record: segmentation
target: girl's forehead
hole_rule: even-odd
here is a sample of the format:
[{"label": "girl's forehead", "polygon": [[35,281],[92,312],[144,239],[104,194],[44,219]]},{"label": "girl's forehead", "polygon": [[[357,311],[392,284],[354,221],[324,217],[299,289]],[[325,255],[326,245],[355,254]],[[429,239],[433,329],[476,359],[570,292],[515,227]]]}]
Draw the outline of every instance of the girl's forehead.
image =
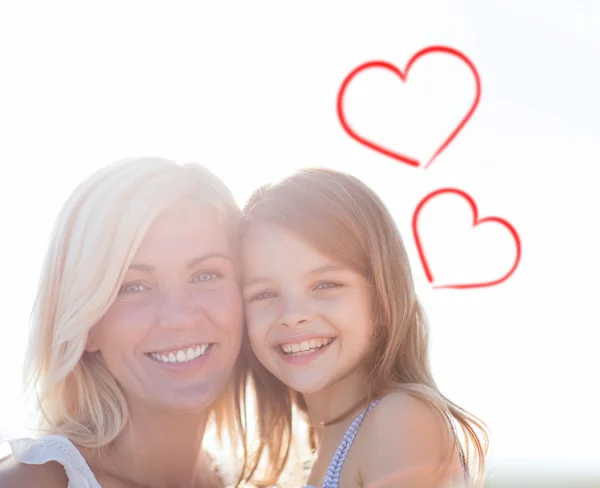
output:
[{"label": "girl's forehead", "polygon": [[330,271],[347,270],[347,267],[322,253],[315,247],[295,233],[273,226],[269,228],[254,228],[243,241],[242,258],[245,276],[249,282],[256,281],[257,277],[270,278],[289,276],[294,278],[305,277]]},{"label": "girl's forehead", "polygon": [[300,235],[277,225],[260,223],[250,227],[242,240],[243,249],[246,253],[259,254],[266,256],[288,256],[293,259],[300,256],[305,257],[311,255],[315,257],[322,256],[318,249]]}]

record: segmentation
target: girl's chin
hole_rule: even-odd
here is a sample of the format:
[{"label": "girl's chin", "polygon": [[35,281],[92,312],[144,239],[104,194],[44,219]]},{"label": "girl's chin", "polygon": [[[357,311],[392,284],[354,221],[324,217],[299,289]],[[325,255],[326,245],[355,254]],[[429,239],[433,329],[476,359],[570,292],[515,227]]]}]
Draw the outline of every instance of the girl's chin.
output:
[{"label": "girl's chin", "polygon": [[329,381],[323,381],[323,379],[317,382],[311,379],[304,381],[296,379],[292,379],[288,377],[284,380],[281,381],[291,389],[303,395],[315,395],[324,392],[330,383]]}]

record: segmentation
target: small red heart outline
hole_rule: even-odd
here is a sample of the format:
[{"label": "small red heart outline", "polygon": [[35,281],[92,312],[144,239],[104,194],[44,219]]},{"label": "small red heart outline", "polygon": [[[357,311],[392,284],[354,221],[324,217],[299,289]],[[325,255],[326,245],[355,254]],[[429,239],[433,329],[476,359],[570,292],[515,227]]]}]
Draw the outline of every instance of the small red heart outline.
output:
[{"label": "small red heart outline", "polygon": [[346,76],[339,90],[337,100],[337,112],[338,118],[344,130],[354,139],[360,143],[376,151],[413,167],[418,167],[422,164],[418,160],[374,143],[357,134],[349,125],[344,114],[343,101],[348,86],[354,77],[362,71],[374,68],[382,68],[391,71],[405,83],[411,67],[419,58],[432,53],[445,53],[458,58],[468,66],[474,76],[476,84],[476,92],[474,100],[469,110],[452,132],[437,149],[424,167],[425,170],[454,139],[472,116],[479,103],[481,96],[481,83],[479,74],[475,66],[470,59],[461,52],[453,48],[445,46],[430,46],[419,51],[410,58],[403,72],[392,64],[384,61],[371,61],[361,64]]},{"label": "small red heart outline", "polygon": [[413,233],[420,259],[429,283],[433,283],[433,276],[424,254],[422,247],[421,240],[418,233],[417,224],[419,214],[427,202],[440,194],[449,193],[455,194],[467,200],[471,208],[473,216],[472,228],[487,222],[494,222],[503,226],[509,230],[515,242],[517,251],[514,263],[510,270],[501,278],[491,281],[479,283],[456,284],[446,285],[434,285],[433,288],[440,289],[464,289],[488,287],[500,284],[508,279],[515,271],[520,261],[521,255],[521,242],[518,234],[514,227],[507,221],[499,217],[492,216],[479,219],[477,206],[473,198],[465,192],[461,190],[453,188],[442,188],[432,192],[422,199],[416,208],[413,215],[412,226]]}]

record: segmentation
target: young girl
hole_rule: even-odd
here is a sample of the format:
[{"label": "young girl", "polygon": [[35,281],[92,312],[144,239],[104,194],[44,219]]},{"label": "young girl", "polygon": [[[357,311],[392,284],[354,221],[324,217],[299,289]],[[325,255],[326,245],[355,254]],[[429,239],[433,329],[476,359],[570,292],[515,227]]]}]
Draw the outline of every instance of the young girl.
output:
[{"label": "young girl", "polygon": [[314,459],[308,479],[309,488],[396,487],[445,487],[482,485],[487,441],[484,424],[441,394],[432,378],[428,358],[428,328],[416,296],[406,251],[393,219],[379,198],[355,177],[325,169],[309,169],[256,191],[245,206],[245,225],[243,230],[244,292],[248,336],[258,363],[254,364],[257,397],[259,435],[268,440],[271,465],[278,465],[290,456],[293,411],[297,409],[305,415],[309,427],[308,436]]}]

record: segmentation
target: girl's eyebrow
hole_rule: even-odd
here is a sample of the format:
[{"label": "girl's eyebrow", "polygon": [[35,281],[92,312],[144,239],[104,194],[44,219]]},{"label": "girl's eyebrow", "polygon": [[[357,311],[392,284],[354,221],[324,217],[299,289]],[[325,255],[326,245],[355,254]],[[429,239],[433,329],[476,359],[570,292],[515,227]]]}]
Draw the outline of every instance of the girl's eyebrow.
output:
[{"label": "girl's eyebrow", "polygon": [[333,264],[329,264],[327,265],[321,266],[312,270],[305,274],[308,275],[306,276],[313,275],[322,274],[327,272],[336,271],[342,271],[346,270],[346,268],[342,266]]},{"label": "girl's eyebrow", "polygon": [[[305,276],[312,276],[328,272],[335,271],[345,271],[348,269],[339,265],[331,264],[327,264],[313,269],[306,273]],[[243,285],[247,287],[262,283],[270,282],[273,281],[266,277],[262,277],[258,276],[247,280],[244,280]]]},{"label": "girl's eyebrow", "polygon": [[243,279],[243,286],[246,287],[254,285],[261,283],[269,282],[272,281],[265,277],[254,277],[250,279]]}]

